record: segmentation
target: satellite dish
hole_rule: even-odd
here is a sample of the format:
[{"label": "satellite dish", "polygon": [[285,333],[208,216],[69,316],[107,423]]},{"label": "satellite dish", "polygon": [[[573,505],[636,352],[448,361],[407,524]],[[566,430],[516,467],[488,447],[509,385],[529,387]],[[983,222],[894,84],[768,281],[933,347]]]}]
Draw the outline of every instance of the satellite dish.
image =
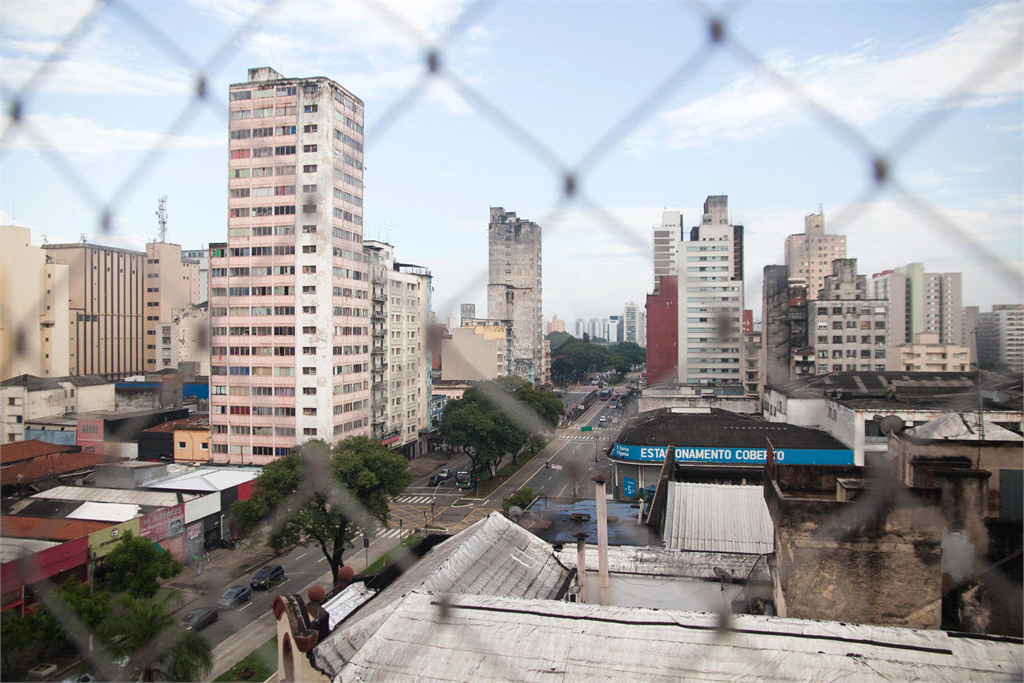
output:
[{"label": "satellite dish", "polygon": [[905,423],[903,419],[895,415],[890,415],[883,418],[879,421],[879,429],[884,434],[889,434],[899,432],[903,430],[905,426]]},{"label": "satellite dish", "polygon": [[723,584],[731,584],[734,580],[730,573],[722,568],[715,566],[713,570],[717,577],[721,580]]},{"label": "satellite dish", "polygon": [[508,511],[508,514],[511,519],[517,522],[523,514],[523,510],[518,506],[511,506]]}]

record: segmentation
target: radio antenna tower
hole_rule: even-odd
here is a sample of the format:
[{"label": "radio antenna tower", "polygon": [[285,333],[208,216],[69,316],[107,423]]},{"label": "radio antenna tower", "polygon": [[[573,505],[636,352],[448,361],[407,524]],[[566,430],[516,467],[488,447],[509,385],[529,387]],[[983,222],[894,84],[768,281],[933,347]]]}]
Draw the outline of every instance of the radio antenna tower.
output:
[{"label": "radio antenna tower", "polygon": [[167,217],[166,204],[167,196],[165,195],[158,200],[158,208],[156,212],[159,227],[158,232],[159,241],[162,243],[166,241],[167,227]]}]

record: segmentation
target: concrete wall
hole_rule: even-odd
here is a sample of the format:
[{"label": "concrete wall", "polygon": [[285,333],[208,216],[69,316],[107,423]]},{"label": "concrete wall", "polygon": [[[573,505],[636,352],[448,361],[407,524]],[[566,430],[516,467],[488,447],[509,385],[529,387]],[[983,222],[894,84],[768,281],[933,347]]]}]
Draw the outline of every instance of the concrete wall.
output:
[{"label": "concrete wall", "polygon": [[441,339],[442,371],[441,381],[470,381],[489,380],[504,375],[503,369],[505,365],[504,354],[506,344],[504,339],[488,339],[482,334],[477,334],[473,328],[458,328],[451,331],[451,339]]},{"label": "concrete wall", "polygon": [[865,515],[864,501],[842,502],[825,498],[785,498],[775,480],[765,476],[765,495],[775,530],[775,599],[780,616],[915,628],[936,629],[941,625],[942,526],[940,513],[934,503],[881,500],[870,508],[871,514]]}]

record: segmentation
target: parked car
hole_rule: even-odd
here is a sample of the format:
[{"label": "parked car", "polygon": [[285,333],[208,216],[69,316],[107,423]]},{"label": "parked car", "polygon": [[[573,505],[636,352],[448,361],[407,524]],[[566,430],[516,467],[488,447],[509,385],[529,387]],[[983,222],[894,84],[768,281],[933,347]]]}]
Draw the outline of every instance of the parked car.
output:
[{"label": "parked car", "polygon": [[282,565],[276,565],[270,566],[268,565],[259,570],[250,582],[250,586],[255,589],[268,589],[274,584],[285,579],[284,571]]},{"label": "parked car", "polygon": [[434,474],[428,481],[428,486],[434,487],[445,482],[447,479],[440,474]]},{"label": "parked car", "polygon": [[236,606],[249,601],[252,597],[250,589],[244,586],[238,585],[229,588],[224,592],[216,604],[217,610],[229,610]]},{"label": "parked car", "polygon": [[181,626],[186,630],[191,630],[198,631],[216,622],[218,618],[218,613],[216,609],[208,608],[200,608],[191,611],[182,619]]}]

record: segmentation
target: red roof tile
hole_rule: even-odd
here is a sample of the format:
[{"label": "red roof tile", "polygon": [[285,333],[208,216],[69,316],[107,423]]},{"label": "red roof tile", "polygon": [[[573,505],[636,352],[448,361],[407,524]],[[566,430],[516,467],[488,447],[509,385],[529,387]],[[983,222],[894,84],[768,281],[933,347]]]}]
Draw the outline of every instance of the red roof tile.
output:
[{"label": "red roof tile", "polygon": [[0,445],[0,464],[6,464],[56,453],[69,453],[81,450],[79,446],[59,445],[33,439],[23,441],[8,443]]},{"label": "red roof tile", "polygon": [[65,541],[77,539],[113,525],[108,522],[66,519],[54,519],[23,516],[5,515],[0,518],[0,535],[13,538],[25,538],[58,541]]}]

